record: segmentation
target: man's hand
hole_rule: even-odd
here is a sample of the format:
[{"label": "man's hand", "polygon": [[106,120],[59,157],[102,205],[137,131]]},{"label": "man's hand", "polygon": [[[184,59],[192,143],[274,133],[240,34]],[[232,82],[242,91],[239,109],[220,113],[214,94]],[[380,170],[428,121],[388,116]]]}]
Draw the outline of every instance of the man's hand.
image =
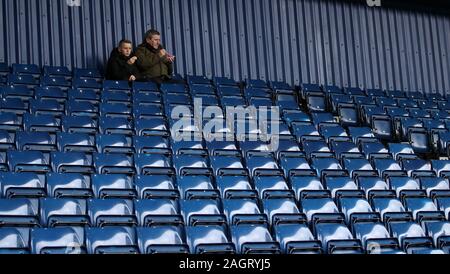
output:
[{"label": "man's hand", "polygon": [[132,74],[129,78],[130,83],[131,82],[136,80],[136,77],[133,75]]},{"label": "man's hand", "polygon": [[130,58],[127,62],[129,65],[133,65],[136,61],[138,59],[135,55],[134,57]]},{"label": "man's hand", "polygon": [[169,55],[168,54],[167,59],[170,63],[173,63],[175,60],[175,56],[171,55]]},{"label": "man's hand", "polygon": [[160,56],[162,57],[166,55],[167,53],[165,49],[161,49],[159,53]]}]

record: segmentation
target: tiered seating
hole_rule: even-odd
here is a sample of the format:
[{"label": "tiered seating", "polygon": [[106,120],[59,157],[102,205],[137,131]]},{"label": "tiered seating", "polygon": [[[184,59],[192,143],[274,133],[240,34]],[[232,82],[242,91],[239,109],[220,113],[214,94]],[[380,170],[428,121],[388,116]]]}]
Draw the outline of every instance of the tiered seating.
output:
[{"label": "tiered seating", "polygon": [[[0,253],[194,253],[198,254],[217,253],[263,254],[326,253],[450,253],[449,133],[447,129],[450,103],[441,95],[375,90],[306,84],[294,88],[285,83],[248,79],[241,83],[222,77],[187,76],[184,84],[156,84],[103,81],[98,71],[27,65],[13,65],[11,69],[0,65],[1,80],[0,134]],[[228,124],[223,122],[226,106],[279,106],[281,117],[276,123],[280,137],[278,149],[272,151],[270,142],[248,138],[263,133],[257,126],[259,117],[250,114],[251,119]],[[191,117],[173,115],[178,105],[193,111],[197,98],[202,98],[204,106],[216,106],[216,125],[211,135],[229,137],[224,140],[208,139]],[[230,129],[243,125],[247,138],[235,135]],[[172,128],[183,121],[185,126],[173,132]],[[267,134],[271,135],[274,125],[267,125]]]}]

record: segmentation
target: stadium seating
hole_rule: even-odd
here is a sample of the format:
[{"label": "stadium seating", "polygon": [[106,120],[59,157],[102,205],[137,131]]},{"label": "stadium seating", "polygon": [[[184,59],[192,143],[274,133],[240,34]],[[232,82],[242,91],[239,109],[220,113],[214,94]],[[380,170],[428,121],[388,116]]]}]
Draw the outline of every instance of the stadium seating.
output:
[{"label": "stadium seating", "polygon": [[[67,254],[99,253],[156,254],[162,253],[223,254],[332,254],[349,253],[386,254],[423,254],[450,253],[450,132],[450,104],[445,96],[435,94],[304,84],[294,88],[286,83],[247,79],[241,83],[228,78],[187,75],[184,84],[129,83],[118,81],[104,81],[97,70],[30,65],[13,65],[2,70],[5,82],[0,91],[0,253]],[[263,130],[257,127],[260,117],[250,112],[248,120],[236,120],[229,124],[223,121],[226,106],[280,106],[280,117],[272,125],[264,124],[270,137],[274,126],[279,126],[280,138],[278,147],[266,140],[253,140],[232,134],[230,128],[243,126],[248,136],[264,135]],[[195,98],[201,98],[205,106],[215,106],[219,111],[213,120],[219,122],[211,136],[203,134],[191,115],[177,118],[170,116],[177,105],[193,111]],[[176,122],[187,122],[188,126],[177,132],[170,132]],[[212,135],[228,137],[223,140],[209,139]]]}]

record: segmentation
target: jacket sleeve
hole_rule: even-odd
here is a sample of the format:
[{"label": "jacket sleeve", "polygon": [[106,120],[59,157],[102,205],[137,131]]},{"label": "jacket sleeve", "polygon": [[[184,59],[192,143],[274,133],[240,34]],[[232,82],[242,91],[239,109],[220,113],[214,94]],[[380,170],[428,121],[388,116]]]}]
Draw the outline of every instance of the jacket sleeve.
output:
[{"label": "jacket sleeve", "polygon": [[118,61],[119,60],[112,60],[109,65],[110,67],[108,68],[109,74],[109,78],[111,78],[113,80],[128,80],[129,76],[128,77],[128,72],[122,67]]},{"label": "jacket sleeve", "polygon": [[162,61],[163,62],[167,61],[167,57],[165,56],[161,57],[157,54],[145,54],[145,49],[139,48],[136,51],[136,57],[138,57],[136,64],[141,70],[147,70],[157,65]]}]

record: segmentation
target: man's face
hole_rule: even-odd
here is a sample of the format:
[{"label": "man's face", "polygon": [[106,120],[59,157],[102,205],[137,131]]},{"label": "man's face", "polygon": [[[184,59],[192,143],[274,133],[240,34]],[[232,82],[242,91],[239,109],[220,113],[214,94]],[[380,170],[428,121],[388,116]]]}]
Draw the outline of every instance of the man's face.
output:
[{"label": "man's face", "polygon": [[122,44],[119,48],[119,52],[123,55],[127,57],[129,57],[131,55],[132,49],[132,44],[128,43],[122,43]]},{"label": "man's face", "polygon": [[146,40],[149,45],[154,48],[157,49],[160,47],[161,43],[161,39],[160,35],[154,35],[150,38],[147,38]]}]

